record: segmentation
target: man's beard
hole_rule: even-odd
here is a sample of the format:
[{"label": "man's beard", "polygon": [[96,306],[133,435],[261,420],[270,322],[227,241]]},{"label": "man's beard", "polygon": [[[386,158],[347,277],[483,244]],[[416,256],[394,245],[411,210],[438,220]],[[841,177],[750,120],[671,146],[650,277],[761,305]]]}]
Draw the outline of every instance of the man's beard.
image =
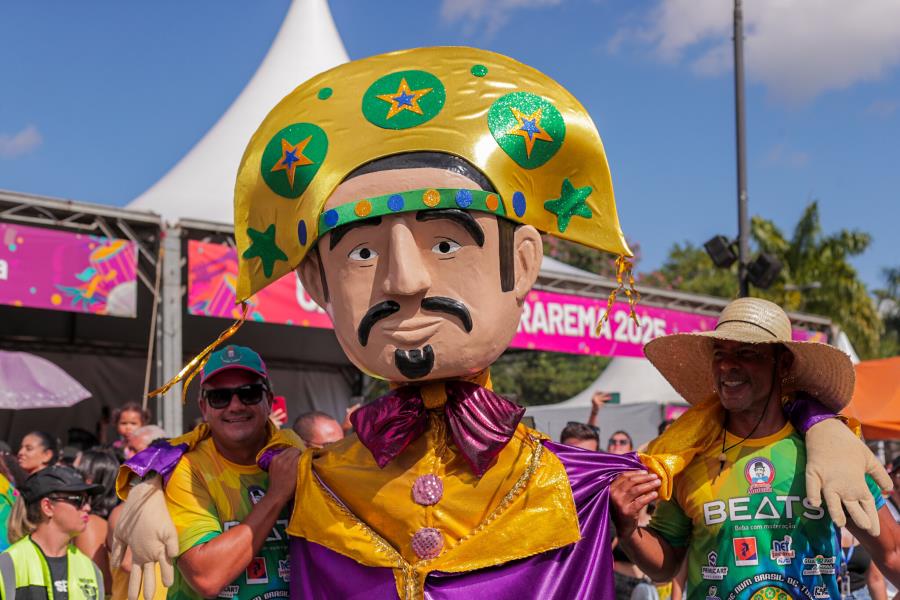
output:
[{"label": "man's beard", "polygon": [[411,379],[418,379],[424,377],[430,373],[434,366],[434,352],[432,346],[427,344],[421,349],[416,349],[408,350],[396,349],[394,353],[395,363],[398,369],[404,377]]}]

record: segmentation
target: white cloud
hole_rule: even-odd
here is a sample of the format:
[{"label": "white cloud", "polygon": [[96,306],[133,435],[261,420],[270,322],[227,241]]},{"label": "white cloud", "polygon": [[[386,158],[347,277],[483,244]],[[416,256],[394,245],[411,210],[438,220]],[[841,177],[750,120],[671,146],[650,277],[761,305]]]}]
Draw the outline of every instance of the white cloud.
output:
[{"label": "white cloud", "polygon": [[808,153],[787,148],[782,142],[773,146],[767,153],[763,161],[767,166],[776,167],[803,168],[810,162],[810,157]]},{"label": "white cloud", "polygon": [[[860,82],[876,80],[900,63],[900,0],[888,0],[751,0],[743,3],[745,42],[746,75],[749,80],[764,83],[773,96],[792,103],[803,103],[825,91],[845,88]],[[732,18],[733,2],[729,0],[659,0],[658,5],[647,14],[645,27],[622,28],[607,45],[614,50],[626,40],[652,45],[659,59],[674,62],[687,61],[696,73],[706,75],[728,72],[732,69]]]},{"label": "white cloud", "polygon": [[483,23],[485,31],[488,35],[495,33],[507,22],[510,13],[516,10],[523,9],[556,6],[561,4],[563,0],[442,0],[441,11],[441,17],[444,22],[453,23],[460,21],[465,21],[473,31],[477,25]]},{"label": "white cloud", "polygon": [[0,159],[12,159],[29,153],[41,145],[43,139],[40,133],[35,126],[30,125],[14,135],[4,134],[0,133]]}]

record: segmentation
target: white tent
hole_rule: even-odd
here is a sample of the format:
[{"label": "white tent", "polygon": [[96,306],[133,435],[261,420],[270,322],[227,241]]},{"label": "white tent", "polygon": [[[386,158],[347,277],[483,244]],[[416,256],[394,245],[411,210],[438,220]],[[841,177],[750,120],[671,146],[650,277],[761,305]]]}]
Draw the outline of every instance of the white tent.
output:
[{"label": "white tent", "polygon": [[269,111],[296,86],[313,76],[348,60],[347,54],[334,23],[326,0],[293,0],[269,51],[246,87],[219,120],[193,148],[160,180],[129,204],[127,208],[151,211],[162,215],[165,220],[196,219],[231,223],[233,219],[233,187],[241,156],[250,138]]},{"label": "white tent", "polygon": [[578,406],[589,406],[594,391],[619,392],[621,404],[629,404],[647,402],[662,404],[684,402],[679,395],[645,357],[614,357],[606,368],[594,382],[579,394],[557,405],[561,407]]}]

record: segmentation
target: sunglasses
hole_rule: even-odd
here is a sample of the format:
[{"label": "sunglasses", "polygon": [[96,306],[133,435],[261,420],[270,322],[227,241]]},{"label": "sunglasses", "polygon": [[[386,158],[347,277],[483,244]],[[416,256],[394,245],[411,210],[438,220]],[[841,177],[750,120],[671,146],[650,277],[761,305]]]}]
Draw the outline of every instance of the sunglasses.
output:
[{"label": "sunglasses", "polygon": [[85,507],[89,502],[89,496],[82,494],[77,495],[49,495],[48,499],[52,501],[58,501],[67,503],[79,510]]},{"label": "sunglasses", "polygon": [[261,402],[268,390],[268,386],[262,383],[252,383],[233,388],[224,388],[204,389],[202,393],[205,400],[210,407],[216,409],[222,409],[227,407],[230,403],[233,396],[236,395],[242,404],[246,406],[252,406]]}]

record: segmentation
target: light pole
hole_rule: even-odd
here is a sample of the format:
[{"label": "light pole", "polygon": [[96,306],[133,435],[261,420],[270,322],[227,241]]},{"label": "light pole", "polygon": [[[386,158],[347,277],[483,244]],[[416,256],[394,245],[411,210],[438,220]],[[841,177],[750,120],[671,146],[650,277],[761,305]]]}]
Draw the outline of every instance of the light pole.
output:
[{"label": "light pole", "polygon": [[749,296],[748,268],[749,261],[749,224],[745,148],[746,147],[745,132],[744,73],[743,62],[743,27],[742,0],[734,0],[734,30],[735,104],[737,169],[738,220],[739,296],[744,297]]}]

